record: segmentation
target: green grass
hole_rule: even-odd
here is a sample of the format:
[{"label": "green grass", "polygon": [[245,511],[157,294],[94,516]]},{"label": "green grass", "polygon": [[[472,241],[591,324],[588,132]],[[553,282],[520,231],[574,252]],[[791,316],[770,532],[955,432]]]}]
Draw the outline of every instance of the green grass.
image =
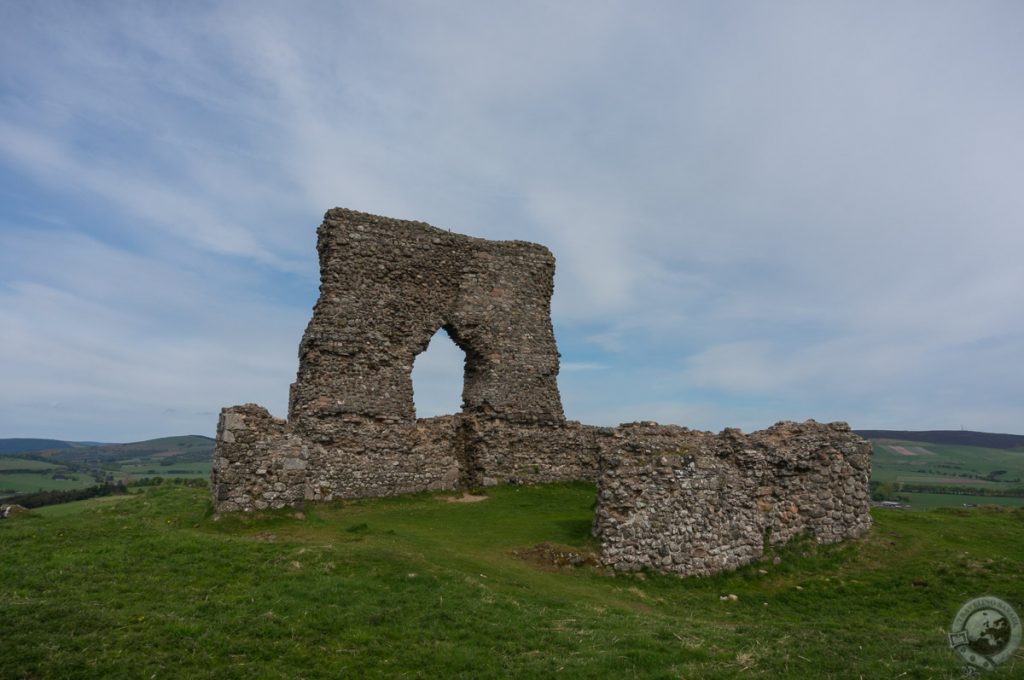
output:
[{"label": "green grass", "polygon": [[[101,447],[47,451],[35,455],[47,456],[46,461],[2,456],[0,460],[0,498],[29,492],[83,488],[97,483],[92,471],[98,471],[101,480],[108,473],[114,481],[129,483],[143,478],[161,477],[166,480],[210,478],[212,463],[212,441],[202,437],[188,436],[161,439],[126,445],[108,445]],[[52,479],[55,471],[78,480]],[[91,455],[95,462],[82,462]],[[63,459],[68,465],[60,464]]]},{"label": "green grass", "polygon": [[41,490],[59,490],[84,488],[96,484],[95,480],[87,473],[66,473],[78,479],[52,479],[52,472],[20,473],[0,472],[0,498],[7,496],[23,493],[33,492]]},{"label": "green grass", "polygon": [[137,497],[139,493],[122,495],[104,496],[84,500],[39,507],[32,509],[31,513],[35,516],[51,518],[72,516],[87,511],[92,511],[109,504],[133,499]]},{"label": "green grass", "polygon": [[[300,520],[290,512],[212,517],[203,490],[172,487],[42,509],[29,518],[0,521],[0,621],[4,621],[1,678],[329,678],[352,677],[466,678],[510,677],[779,678],[959,678],[960,664],[946,645],[945,631],[964,601],[984,593],[999,596],[1024,612],[1024,510],[987,509],[922,512],[876,511],[877,527],[863,540],[826,548],[802,541],[778,552],[780,563],[764,562],[710,579],[682,579],[659,575],[613,576],[596,567],[559,569],[518,559],[510,551],[548,541],[586,550],[596,548],[589,534],[594,491],[590,484],[498,488],[479,504],[449,503],[431,494],[312,506]],[[727,592],[740,596],[736,603],[719,600]],[[1013,677],[1007,666],[990,677]]]},{"label": "green grass", "polygon": [[[880,481],[935,481],[943,479],[955,480],[959,483],[978,486],[988,485],[1009,486],[1002,482],[987,482],[984,478],[994,471],[1006,470],[998,477],[1012,479],[1019,477],[1024,481],[1024,452],[1012,450],[885,440],[873,442],[873,479]],[[895,447],[904,449],[918,455],[902,455]]]},{"label": "green grass", "polygon": [[168,479],[172,479],[176,477],[189,478],[209,478],[213,462],[174,462],[169,465],[162,465],[158,462],[150,460],[129,460],[110,467],[116,479],[123,479],[129,482],[134,479],[158,476]]},{"label": "green grass", "polygon": [[140,458],[154,459],[171,458],[181,461],[204,462],[211,460],[215,441],[207,437],[188,435],[162,438],[123,444],[106,444],[93,447],[79,447],[67,449],[52,449],[38,453],[57,463],[107,463]]},{"label": "green grass", "polygon": [[928,510],[936,508],[946,508],[961,507],[965,504],[972,504],[977,506],[986,505],[991,505],[1013,507],[1024,507],[1024,498],[1015,497],[982,496],[924,493],[900,492],[899,495],[907,498],[912,510]]},{"label": "green grass", "polygon": [[11,470],[50,470],[57,469],[59,466],[50,463],[27,459],[5,456],[0,458],[0,473]]},{"label": "green grass", "polygon": [[[889,440],[873,440],[872,481],[886,483],[895,494],[909,499],[912,509],[928,509],[936,507],[959,507],[966,503],[1024,506],[1024,498],[1008,494],[1024,487],[1024,472],[1024,451]],[[966,496],[953,492],[966,487],[983,490],[987,493],[1008,495]],[[917,487],[921,492],[908,492],[900,489],[901,484],[924,485]],[[952,493],[930,493],[940,489],[948,490]]]}]

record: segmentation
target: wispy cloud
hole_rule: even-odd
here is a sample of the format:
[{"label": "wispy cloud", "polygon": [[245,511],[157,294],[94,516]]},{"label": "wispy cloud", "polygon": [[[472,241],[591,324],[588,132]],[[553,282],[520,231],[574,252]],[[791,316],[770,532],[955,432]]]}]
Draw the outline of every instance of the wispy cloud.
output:
[{"label": "wispy cloud", "polygon": [[[1024,196],[1016,185],[1024,154],[1024,98],[1019,87],[1021,8],[1011,3],[809,4],[613,3],[307,3],[301,12],[274,2],[217,2],[191,6],[52,2],[7,5],[0,23],[0,265],[1,368],[10,384],[2,427],[10,434],[54,434],[36,407],[56,401],[81,418],[65,428],[88,428],[92,439],[118,438],[129,412],[133,433],[182,430],[211,431],[209,413],[224,404],[257,399],[281,412],[301,330],[316,292],[313,227],[333,204],[425,221],[482,237],[530,239],[548,244],[558,259],[553,310],[564,367],[560,381],[569,415],[591,422],[655,417],[703,427],[758,424],[775,417],[842,417],[862,425],[973,426],[1020,431],[1017,360],[1023,337]],[[451,411],[450,397],[428,397],[461,372],[458,349],[416,362],[420,411]]]}]

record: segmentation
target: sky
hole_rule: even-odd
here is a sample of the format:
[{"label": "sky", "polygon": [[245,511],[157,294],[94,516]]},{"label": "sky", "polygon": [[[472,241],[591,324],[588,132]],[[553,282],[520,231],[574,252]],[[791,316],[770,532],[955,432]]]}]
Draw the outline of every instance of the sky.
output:
[{"label": "sky", "polygon": [[[549,247],[558,261],[551,314],[562,360],[559,384],[567,417],[600,426],[647,419],[702,429],[760,429],[780,420],[848,421],[855,428],[960,429],[1024,433],[1024,5],[1018,2],[570,1],[190,2],[7,2],[0,10],[0,436],[119,441],[189,433],[213,436],[220,407],[255,401],[283,418],[300,339],[319,290],[314,233],[326,209],[338,206],[431,224],[481,238],[533,240]],[[458,411],[463,356],[441,333],[413,368],[417,413],[429,415]]]}]

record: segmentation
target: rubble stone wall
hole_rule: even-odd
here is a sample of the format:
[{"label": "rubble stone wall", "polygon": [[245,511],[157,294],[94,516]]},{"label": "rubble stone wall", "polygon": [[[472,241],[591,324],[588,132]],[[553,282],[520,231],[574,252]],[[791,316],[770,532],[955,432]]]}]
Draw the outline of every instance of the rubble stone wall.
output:
[{"label": "rubble stone wall", "polygon": [[811,535],[821,544],[859,536],[870,528],[868,481],[870,474],[870,444],[852,432],[845,423],[820,424],[810,420],[801,424],[785,422],[749,435],[728,428],[718,435],[644,422],[619,427],[605,447],[598,480],[598,501],[592,533],[601,541],[602,562],[618,570],[628,571],[649,568],[686,575],[708,575],[746,564],[762,556],[767,545],[782,544],[801,534]]},{"label": "rubble stone wall", "polygon": [[556,381],[559,359],[550,318],[550,301],[553,290],[554,258],[542,245],[519,241],[491,241],[460,235],[424,224],[335,209],[328,212],[318,232],[321,279],[320,295],[300,345],[298,376],[291,393],[289,420],[293,428],[311,439],[330,444],[337,424],[345,431],[348,415],[411,423],[415,420],[411,374],[415,356],[425,350],[434,334],[442,327],[466,355],[463,392],[463,413],[524,422],[560,423],[564,418]]},{"label": "rubble stone wall", "polygon": [[285,421],[274,417],[263,407],[253,404],[222,409],[218,424],[212,475],[212,492],[214,505],[218,511],[257,510],[301,504],[304,497],[309,454],[309,448],[302,439],[289,432]]},{"label": "rubble stone wall", "polygon": [[[220,511],[249,510],[300,504],[304,500],[321,500],[506,483],[536,483],[596,478],[598,449],[592,429],[565,420],[556,380],[559,362],[550,316],[555,259],[544,246],[520,241],[490,241],[459,235],[419,222],[402,221],[338,208],[328,211],[317,233],[321,275],[320,295],[299,347],[299,371],[290,393],[288,421],[275,419],[255,404],[223,409],[219,425],[213,474],[215,507]],[[411,375],[414,360],[442,327],[466,354],[461,414],[416,420]]]},{"label": "rubble stone wall", "polygon": [[[423,224],[333,208],[317,231],[321,274],[320,295],[299,347],[299,374],[291,387],[288,420],[277,419],[254,403],[221,410],[212,475],[216,511],[246,511],[295,506],[304,502],[516,483],[597,480],[598,500],[593,529],[602,544],[602,562],[621,570],[652,568],[684,574],[710,574],[757,559],[767,546],[806,532],[827,543],[858,535],[870,526],[867,482],[870,471],[870,446],[842,424],[784,423],[750,435],[727,429],[718,435],[644,422],[603,429],[565,420],[556,381],[560,361],[549,316],[555,260],[544,246],[518,241],[488,241],[455,234]],[[466,354],[462,412],[448,416],[416,420],[411,379],[413,361],[442,327]]]}]

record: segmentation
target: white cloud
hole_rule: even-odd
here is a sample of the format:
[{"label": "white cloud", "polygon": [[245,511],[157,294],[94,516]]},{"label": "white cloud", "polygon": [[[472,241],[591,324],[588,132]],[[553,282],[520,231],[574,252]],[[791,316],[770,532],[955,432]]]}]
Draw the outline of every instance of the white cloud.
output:
[{"label": "white cloud", "polygon": [[[272,3],[217,3],[185,12],[164,7],[46,3],[9,8],[0,37],[0,171],[17,183],[0,213],[12,268],[0,276],[5,360],[33,400],[104,403],[163,401],[178,414],[208,410],[211,400],[284,402],[294,355],[315,283],[314,228],[323,209],[338,205],[425,221],[482,237],[531,239],[547,244],[558,258],[554,314],[562,354],[566,410],[579,418],[729,419],[743,426],[817,408],[857,422],[936,426],[962,412],[996,427],[1019,430],[1016,358],[1024,332],[1020,253],[1024,247],[1024,195],[1016,187],[1024,153],[1024,100],[1018,87],[1020,8],[993,4],[756,5],[583,3],[307,4],[302,12]],[[417,362],[417,398],[448,412],[431,384],[461,375],[461,355]],[[63,231],[35,234],[40,215]],[[9,419],[11,429],[33,417],[27,410]],[[73,338],[55,332],[62,324],[76,327]]]}]

